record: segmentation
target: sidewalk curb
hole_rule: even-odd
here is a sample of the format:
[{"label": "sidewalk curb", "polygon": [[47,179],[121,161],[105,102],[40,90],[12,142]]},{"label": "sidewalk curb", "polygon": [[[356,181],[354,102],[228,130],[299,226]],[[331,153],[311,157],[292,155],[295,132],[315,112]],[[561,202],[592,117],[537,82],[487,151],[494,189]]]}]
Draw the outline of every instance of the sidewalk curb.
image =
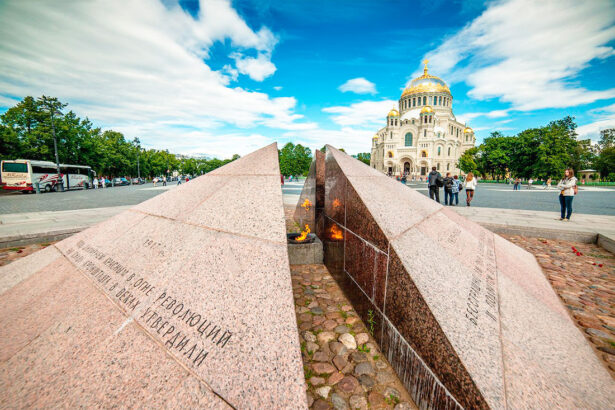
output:
[{"label": "sidewalk curb", "polygon": [[10,236],[0,237],[0,249],[46,242],[58,241],[89,228],[89,226],[78,227],[51,231]]}]

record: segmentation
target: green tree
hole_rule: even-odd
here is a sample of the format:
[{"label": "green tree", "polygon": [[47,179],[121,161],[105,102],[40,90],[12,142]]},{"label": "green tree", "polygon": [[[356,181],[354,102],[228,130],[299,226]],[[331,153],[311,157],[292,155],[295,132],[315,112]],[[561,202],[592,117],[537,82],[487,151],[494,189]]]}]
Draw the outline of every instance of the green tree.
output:
[{"label": "green tree", "polygon": [[352,156],[359,160],[368,165],[370,165],[371,155],[371,153],[359,153],[355,156]]},{"label": "green tree", "polygon": [[474,173],[478,173],[478,167],[476,159],[476,156],[478,152],[478,148],[476,146],[465,151],[461,156],[459,162],[459,168],[466,174],[470,172]]},{"label": "green tree", "polygon": [[279,151],[279,156],[280,172],[284,175],[306,175],[312,160],[312,153],[310,149],[299,144],[295,145],[289,142]]},{"label": "green tree", "polygon": [[595,163],[596,164],[596,168],[600,173],[603,178],[609,180],[613,180],[612,177],[615,173],[615,144],[602,149]]},{"label": "green tree", "polygon": [[615,146],[615,128],[611,128],[609,129],[601,130],[601,137],[598,143],[600,149],[604,149],[610,147]]}]

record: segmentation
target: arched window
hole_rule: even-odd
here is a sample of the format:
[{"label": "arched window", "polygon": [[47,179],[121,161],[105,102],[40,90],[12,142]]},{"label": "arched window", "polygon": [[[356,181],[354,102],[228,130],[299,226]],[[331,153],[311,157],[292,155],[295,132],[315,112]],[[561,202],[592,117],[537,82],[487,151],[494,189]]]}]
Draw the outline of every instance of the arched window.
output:
[{"label": "arched window", "polygon": [[412,146],[413,140],[413,136],[411,132],[407,132],[405,136],[405,146]]},{"label": "arched window", "polygon": [[427,153],[424,149],[421,153],[421,157],[427,158],[425,157],[427,157]]},{"label": "arched window", "polygon": [[442,96],[440,96],[439,99],[439,105],[442,105]]},{"label": "arched window", "polygon": [[393,152],[391,151],[388,152],[388,157],[391,158],[393,158]]},{"label": "arched window", "polygon": [[427,105],[427,97],[425,96],[423,96],[423,105]]},{"label": "arched window", "polygon": [[412,101],[412,107],[416,106],[416,98],[413,98]]},{"label": "arched window", "polygon": [[447,154],[450,158],[451,152],[451,147],[448,147],[448,154]]},{"label": "arched window", "polygon": [[428,130],[424,129],[424,137],[426,137],[426,131]]},{"label": "arched window", "polygon": [[447,164],[447,171],[450,170],[450,164]]},{"label": "arched window", "polygon": [[441,154],[441,147],[438,147],[437,150],[437,155],[440,156]]}]

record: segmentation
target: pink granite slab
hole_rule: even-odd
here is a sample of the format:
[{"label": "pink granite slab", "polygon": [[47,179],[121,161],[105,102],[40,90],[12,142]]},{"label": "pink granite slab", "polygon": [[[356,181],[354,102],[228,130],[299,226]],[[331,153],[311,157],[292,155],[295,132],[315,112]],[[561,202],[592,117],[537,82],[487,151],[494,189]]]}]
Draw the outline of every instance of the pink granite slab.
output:
[{"label": "pink granite slab", "polygon": [[612,408],[615,401],[615,384],[579,330],[574,324],[535,260],[524,250],[496,235],[495,244],[499,277],[499,294],[502,329],[502,341],[505,363],[505,376],[508,407],[517,407],[518,402],[529,408],[541,408],[552,407],[554,403],[563,408],[593,408],[597,409]]},{"label": "pink granite slab", "polygon": [[[451,344],[455,353],[464,366],[489,406],[493,408],[505,407],[505,394],[497,299],[489,300],[489,295],[496,297],[495,270],[489,270],[488,266],[496,267],[493,252],[493,234],[487,235],[480,244],[472,235],[465,235],[455,230],[455,225],[443,215],[427,219],[395,240],[391,244],[406,272],[438,323],[440,329],[434,328],[433,332],[441,331]],[[463,262],[458,252],[467,249],[470,258],[484,260],[476,269]],[[488,293],[488,275],[493,281],[491,286],[492,292]],[[385,304],[385,316],[393,313]]]},{"label": "pink granite slab", "polygon": [[12,264],[0,267],[0,295],[6,291],[55,260],[61,255],[55,246],[49,246],[33,254],[16,260],[11,263]]},{"label": "pink granite slab", "polygon": [[21,268],[4,281],[7,288],[0,298],[0,313],[3,326],[0,335],[0,385],[5,406],[56,407],[125,406],[129,407],[286,408],[307,408],[287,253],[281,188],[275,143],[147,203],[138,206],[56,244],[61,256],[47,250],[40,264],[32,264],[32,272]]},{"label": "pink granite slab", "polygon": [[282,194],[279,180],[270,176],[258,176],[247,175],[239,177],[229,177],[232,181],[222,187],[190,213],[183,215],[178,219],[188,223],[239,235],[259,238],[280,243],[286,243],[284,214],[282,205]]},{"label": "pink granite slab", "polygon": [[241,158],[211,172],[207,175],[224,175],[234,177],[245,175],[258,175],[277,176],[279,183],[280,173],[278,159],[278,151],[276,143],[272,143]]}]

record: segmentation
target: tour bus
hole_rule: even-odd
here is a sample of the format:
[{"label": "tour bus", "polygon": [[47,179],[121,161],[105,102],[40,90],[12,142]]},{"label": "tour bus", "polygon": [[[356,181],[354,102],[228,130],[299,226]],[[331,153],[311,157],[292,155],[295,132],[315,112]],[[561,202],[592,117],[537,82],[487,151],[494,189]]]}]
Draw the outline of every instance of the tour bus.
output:
[{"label": "tour bus", "polygon": [[[28,160],[19,159],[15,160],[3,160],[1,163],[1,184],[3,189],[8,190],[17,190],[25,193],[35,191],[35,183],[38,182],[41,191],[49,192],[58,190],[59,177],[56,164],[50,161]],[[65,189],[88,188],[92,186],[92,180],[96,174],[89,166],[60,164],[61,176],[63,183]]]}]

